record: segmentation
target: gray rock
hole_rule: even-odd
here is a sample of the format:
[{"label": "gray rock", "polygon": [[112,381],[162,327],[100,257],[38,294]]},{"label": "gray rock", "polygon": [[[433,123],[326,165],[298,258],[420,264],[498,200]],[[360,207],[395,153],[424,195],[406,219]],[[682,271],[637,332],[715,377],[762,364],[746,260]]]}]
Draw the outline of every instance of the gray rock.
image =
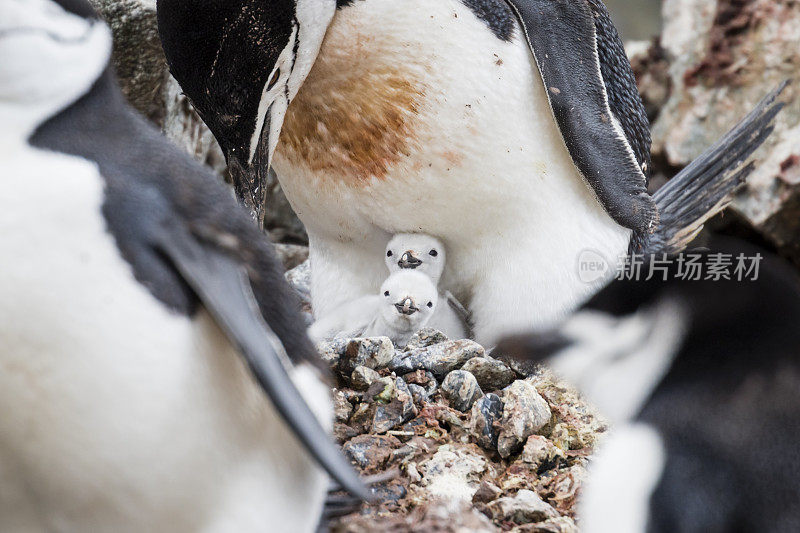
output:
[{"label": "gray rock", "polygon": [[411,392],[414,401],[418,404],[423,404],[431,401],[426,391],[422,386],[415,384],[408,384],[409,391]]},{"label": "gray rock", "polygon": [[347,347],[351,339],[334,339],[329,341],[324,341],[317,344],[317,351],[320,356],[329,366],[332,369],[338,368],[339,362]]},{"label": "gray rock", "polygon": [[524,380],[518,380],[504,390],[503,399],[504,407],[502,419],[500,423],[502,429],[498,437],[498,451],[503,458],[507,458],[521,447],[528,437],[546,425],[550,420],[551,412],[547,403],[539,394],[533,384]]},{"label": "gray rock", "polygon": [[308,260],[309,250],[307,246],[301,245],[275,243],[274,248],[277,256],[287,271],[291,270],[302,264]]},{"label": "gray rock", "polygon": [[494,484],[485,480],[481,482],[481,483],[478,489],[473,496],[472,501],[474,503],[487,503],[496,499],[502,495],[503,491]]},{"label": "gray rock", "polygon": [[419,470],[422,475],[421,485],[425,487],[430,497],[454,500],[470,501],[480,485],[480,480],[487,467],[487,461],[483,456],[467,447],[454,446],[449,444],[440,446],[437,452],[428,460],[420,463]]},{"label": "gray rock", "polygon": [[554,465],[559,461],[567,460],[564,452],[545,437],[538,435],[530,435],[527,440],[520,456],[520,461],[530,464],[538,469],[546,465]]},{"label": "gray rock", "polygon": [[461,370],[454,370],[447,374],[442,384],[441,388],[444,395],[448,400],[453,408],[463,412],[470,410],[475,400],[484,395],[476,379],[471,373]]},{"label": "gray rock", "polygon": [[395,354],[394,347],[391,341],[388,337],[375,337],[373,338],[363,338],[349,339],[346,344],[343,352],[339,361],[339,369],[342,374],[346,376],[351,375],[352,371],[359,365],[374,369],[385,368],[392,360]]},{"label": "gray rock", "polygon": [[359,435],[346,442],[342,448],[345,455],[351,462],[357,465],[366,472],[375,472],[384,467],[391,458],[394,449],[401,447],[400,441],[393,436],[377,435]]},{"label": "gray rock", "polygon": [[467,371],[474,375],[483,391],[490,391],[502,389],[512,383],[516,378],[516,373],[503,363],[495,359],[488,356],[469,359],[461,369]]},{"label": "gray rock", "polygon": [[542,500],[538,494],[530,490],[522,489],[513,497],[504,497],[490,503],[488,507],[496,520],[501,520],[513,522],[517,524],[523,524],[541,521],[559,517],[557,511],[551,506]]},{"label": "gray rock", "polygon": [[423,370],[419,370],[414,372],[405,374],[402,376],[406,383],[419,385],[425,389],[425,394],[429,397],[433,395],[438,390],[439,384],[432,372]]},{"label": "gray rock", "polygon": [[441,332],[431,328],[423,328],[412,336],[412,337],[406,346],[407,351],[419,348],[423,348],[444,342],[450,340]]},{"label": "gray rock", "polygon": [[377,371],[362,365],[360,365],[355,367],[351,375],[351,381],[352,387],[356,390],[367,390],[376,380],[380,379],[380,375]]},{"label": "gray rock", "polygon": [[[373,398],[380,398],[376,406],[371,429],[372,433],[381,434],[401,425],[418,414],[411,392],[402,378],[397,378],[393,383],[391,387],[387,387],[377,396]],[[391,389],[391,397],[388,402],[385,401],[388,395],[386,391]],[[382,380],[391,380],[391,378],[382,378]]]},{"label": "gray rock", "polygon": [[285,277],[290,286],[295,290],[304,306],[310,311],[311,307],[311,272],[310,261],[307,260],[286,272]]},{"label": "gray rock", "polygon": [[468,427],[471,433],[475,438],[477,443],[483,448],[489,450],[497,449],[498,431],[494,424],[502,419],[503,411],[503,403],[498,395],[490,393],[474,402],[472,409]]},{"label": "gray rock", "polygon": [[399,354],[391,361],[389,368],[399,374],[411,372],[422,369],[431,371],[438,378],[442,378],[449,372],[461,367],[465,362],[474,357],[482,357],[485,353],[483,347],[471,340],[456,340],[436,344],[428,347],[415,349]]},{"label": "gray rock", "polygon": [[346,423],[353,411],[353,405],[350,403],[346,394],[339,390],[334,390],[333,397],[335,420],[338,422]]},{"label": "gray rock", "polygon": [[531,533],[579,533],[579,529],[575,523],[571,518],[564,516],[556,518],[552,518],[542,522],[537,523]]},{"label": "gray rock", "polygon": [[93,6],[110,27],[113,33],[114,45],[112,60],[123,92],[129,101],[138,111],[160,125],[163,120],[164,112],[163,88],[167,77],[167,68],[158,33],[155,0],[90,0]]}]

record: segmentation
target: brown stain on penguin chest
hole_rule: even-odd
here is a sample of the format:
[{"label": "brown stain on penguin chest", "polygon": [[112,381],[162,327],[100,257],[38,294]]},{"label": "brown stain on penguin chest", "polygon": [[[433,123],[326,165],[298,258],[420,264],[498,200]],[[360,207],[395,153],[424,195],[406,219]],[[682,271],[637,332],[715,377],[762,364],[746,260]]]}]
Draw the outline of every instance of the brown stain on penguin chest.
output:
[{"label": "brown stain on penguin chest", "polygon": [[328,178],[356,186],[367,185],[371,179],[385,179],[391,168],[411,153],[417,142],[421,121],[419,115],[425,93],[422,85],[400,61],[392,61],[372,45],[370,36],[363,34],[347,38],[346,42],[330,33],[311,72],[288,109],[277,150],[291,164],[305,167]]}]

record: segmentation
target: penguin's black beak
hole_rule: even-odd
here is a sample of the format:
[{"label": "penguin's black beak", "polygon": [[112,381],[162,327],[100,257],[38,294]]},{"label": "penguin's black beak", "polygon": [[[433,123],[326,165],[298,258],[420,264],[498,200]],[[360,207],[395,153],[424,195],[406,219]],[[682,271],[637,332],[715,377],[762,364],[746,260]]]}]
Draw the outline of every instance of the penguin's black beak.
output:
[{"label": "penguin's black beak", "polygon": [[403,315],[410,316],[419,311],[419,308],[415,304],[414,300],[410,298],[406,298],[400,302],[394,304],[398,312]]},{"label": "penguin's black beak", "polygon": [[415,269],[422,265],[422,261],[414,255],[413,251],[409,250],[403,254],[398,262],[398,266],[403,269]]}]

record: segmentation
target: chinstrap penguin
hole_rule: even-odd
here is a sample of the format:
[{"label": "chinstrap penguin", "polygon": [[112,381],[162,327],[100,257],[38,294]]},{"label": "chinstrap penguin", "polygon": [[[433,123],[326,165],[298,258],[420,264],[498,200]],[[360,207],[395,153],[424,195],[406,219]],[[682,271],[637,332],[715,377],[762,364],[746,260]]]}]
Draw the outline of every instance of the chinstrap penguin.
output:
[{"label": "chinstrap penguin", "polygon": [[773,96],[653,197],[647,191],[650,168],[650,127],[621,41],[601,0],[322,0],[230,1],[222,7],[197,0],[158,0],[159,30],[170,69],[227,154],[239,195],[258,215],[267,171],[271,163],[289,200],[308,231],[312,265],[312,296],[316,316],[326,316],[354,296],[373,294],[385,278],[378,256],[393,233],[416,232],[438,235],[448,246],[448,260],[440,287],[451,292],[471,310],[477,341],[491,346],[503,333],[548,327],[598,291],[615,271],[586,284],[576,266],[582,251],[595,250],[613,265],[630,250],[652,252],[681,250],[711,214],[718,212],[752,168],[744,162],[771,131],[771,121],[780,108]]},{"label": "chinstrap penguin", "polygon": [[713,254],[763,256],[756,280],[684,281],[677,261],[671,264],[666,282],[659,276],[649,281],[615,281],[550,334],[509,339],[498,347],[498,351],[548,365],[578,386],[597,407],[612,419],[612,431],[592,461],[578,508],[582,531],[589,533],[665,533],[759,531],[786,533],[800,531],[800,456],[796,451],[800,430],[800,327],[800,282],[794,270],[766,252],[740,242],[719,239],[702,255],[705,262],[715,260]]},{"label": "chinstrap penguin", "polygon": [[330,474],[351,491],[366,497],[364,486],[325,433],[333,423],[330,392],[315,367],[322,367],[306,334],[295,297],[286,284],[271,246],[215,176],[172,145],[126,105],[109,66],[111,33],[84,0],[6,0],[0,3],[0,249],[0,410],[0,514],[5,531],[312,531],[322,508]]}]

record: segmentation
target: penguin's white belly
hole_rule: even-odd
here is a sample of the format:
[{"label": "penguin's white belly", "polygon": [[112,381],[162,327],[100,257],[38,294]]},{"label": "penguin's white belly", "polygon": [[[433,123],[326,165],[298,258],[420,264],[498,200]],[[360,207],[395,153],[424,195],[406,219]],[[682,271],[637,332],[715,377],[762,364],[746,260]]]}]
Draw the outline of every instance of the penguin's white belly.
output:
[{"label": "penguin's white belly", "polygon": [[[577,304],[602,282],[582,283],[578,270],[578,259],[584,249],[598,250],[612,262],[627,249],[630,234],[607,215],[575,167],[555,123],[535,63],[518,27],[510,42],[503,42],[459,0],[369,0],[338,10],[313,70],[289,110],[274,162],[286,194],[311,234],[314,304],[325,313],[350,296],[345,291],[366,293],[376,288],[383,273],[382,251],[391,233],[424,232],[440,237],[447,247],[448,262],[442,283],[476,313],[476,331],[481,340],[492,341],[502,332],[545,325]],[[342,256],[348,254],[353,265],[348,267]],[[320,273],[320,266],[335,274]]]},{"label": "penguin's white belly", "polygon": [[[104,185],[95,167],[77,158],[33,151],[2,154],[0,177],[0,410],[0,511],[5,531],[311,531],[326,491],[327,477],[314,466],[261,392],[226,339],[203,311],[193,320],[170,312],[133,278],[130,266],[122,260],[100,212]],[[295,377],[304,381],[299,389],[313,398],[325,426],[331,425],[325,386],[299,370]]]}]

